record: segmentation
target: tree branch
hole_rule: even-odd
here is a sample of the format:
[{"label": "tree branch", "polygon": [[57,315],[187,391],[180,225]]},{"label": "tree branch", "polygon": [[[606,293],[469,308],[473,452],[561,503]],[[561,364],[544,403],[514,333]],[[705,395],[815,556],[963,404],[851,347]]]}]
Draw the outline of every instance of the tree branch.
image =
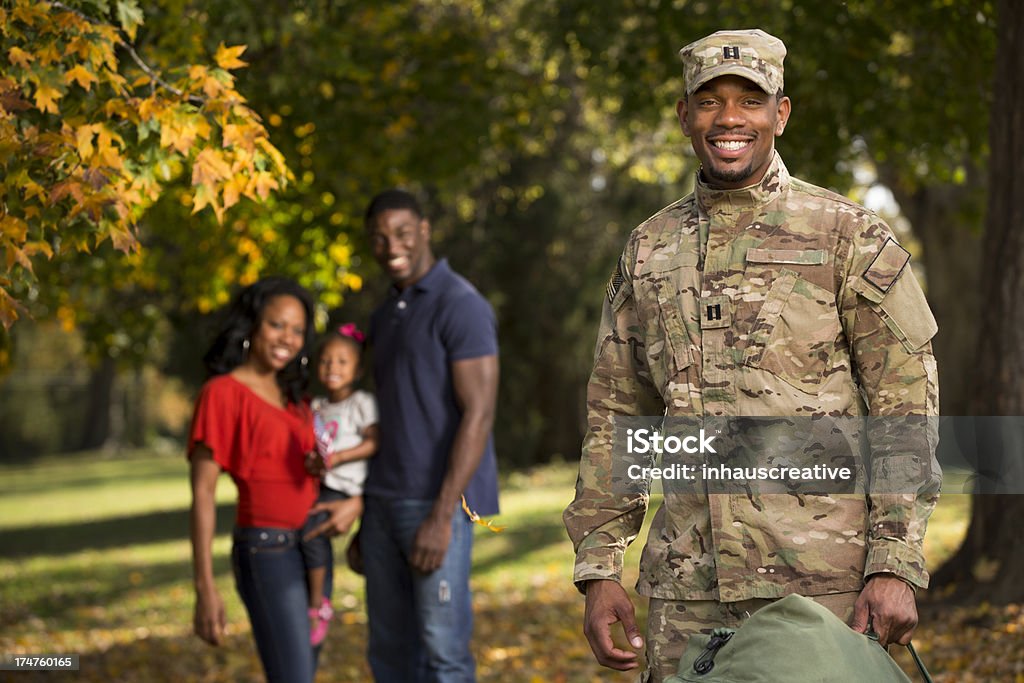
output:
[{"label": "tree branch", "polygon": [[[126,50],[139,68],[157,84],[179,97],[186,97],[186,93],[163,79],[157,71],[144,62],[122,29],[113,27],[118,34],[121,46]],[[100,25],[104,23],[77,10],[64,4],[58,0],[51,0],[50,5],[73,14],[94,25]],[[206,99],[196,95],[187,95],[187,99],[190,103],[201,105],[206,103]]]}]

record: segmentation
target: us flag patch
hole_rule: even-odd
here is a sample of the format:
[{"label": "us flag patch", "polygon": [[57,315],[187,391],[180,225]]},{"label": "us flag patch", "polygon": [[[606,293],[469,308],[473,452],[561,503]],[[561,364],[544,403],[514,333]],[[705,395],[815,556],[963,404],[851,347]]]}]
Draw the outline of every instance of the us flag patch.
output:
[{"label": "us flag patch", "polygon": [[606,288],[606,292],[609,303],[612,303],[617,293],[624,283],[625,279],[621,271],[621,264],[618,264],[614,269],[610,279]]}]

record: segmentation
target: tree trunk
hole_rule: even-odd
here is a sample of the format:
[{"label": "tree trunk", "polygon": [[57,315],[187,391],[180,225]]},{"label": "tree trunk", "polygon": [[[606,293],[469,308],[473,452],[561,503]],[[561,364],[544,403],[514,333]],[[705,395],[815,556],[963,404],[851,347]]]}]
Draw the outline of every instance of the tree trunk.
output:
[{"label": "tree trunk", "polygon": [[105,355],[99,365],[92,370],[85,397],[86,405],[82,435],[77,450],[88,450],[102,447],[108,440],[111,429],[111,407],[113,399],[113,392],[116,376],[116,363],[109,355]]},{"label": "tree trunk", "polygon": [[137,367],[133,370],[130,390],[123,392],[124,400],[125,428],[124,439],[125,445],[135,448],[143,448],[146,444],[147,419],[146,396],[146,382],[144,372],[141,367]]},{"label": "tree trunk", "polygon": [[[1000,0],[998,8],[998,43],[990,133],[989,192],[981,268],[981,299],[977,308],[982,321],[971,398],[972,412],[977,415],[1024,416],[1024,223],[1024,103],[1024,5],[1016,0]],[[971,521],[964,544],[951,561],[951,571],[939,571],[939,582],[965,578],[984,561],[995,567],[994,579],[972,586],[970,596],[1000,603],[1024,600],[1024,584],[1018,576],[1024,561],[1024,496],[979,492],[974,498]],[[1011,460],[992,464],[1000,468],[1020,468],[1024,453],[1006,452]],[[1020,434],[1009,436],[1019,440]]]}]

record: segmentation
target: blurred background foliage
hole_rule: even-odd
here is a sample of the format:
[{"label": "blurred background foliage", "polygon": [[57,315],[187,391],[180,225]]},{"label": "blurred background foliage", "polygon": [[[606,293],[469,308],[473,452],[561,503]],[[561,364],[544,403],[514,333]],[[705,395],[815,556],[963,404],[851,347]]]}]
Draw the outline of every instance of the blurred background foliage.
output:
[{"label": "blurred background foliage", "polygon": [[[266,273],[287,273],[310,287],[321,301],[320,326],[343,319],[364,323],[386,286],[362,239],[361,213],[369,197],[382,188],[401,185],[422,195],[434,225],[435,250],[471,279],[494,304],[500,322],[503,370],[498,438],[502,461],[515,467],[576,455],[582,422],[582,399],[604,283],[632,226],[690,189],[695,162],[673,116],[682,83],[676,52],[683,44],[723,26],[760,26],[788,43],[786,91],[795,104],[792,122],[778,145],[793,174],[864,199],[871,188],[897,223],[908,224],[941,325],[962,310],[964,278],[978,277],[974,250],[982,227],[988,112],[996,41],[993,3],[978,0],[901,2],[610,0],[597,4],[578,0],[431,0],[237,3],[228,0],[141,2],[67,2],[65,6],[112,25],[136,7],[133,49],[160,74],[213,61],[222,45],[246,46],[235,84],[288,164],[292,180],[261,201],[238,203],[219,221],[211,210],[194,213],[195,179],[178,171],[135,224],[140,250],[122,255],[110,239],[90,250],[35,260],[35,281],[10,288],[31,319],[19,321],[4,336],[0,452],[8,457],[181,435],[189,412],[162,407],[155,395],[177,387],[187,398],[202,379],[199,358],[211,333],[211,315],[239,287]],[[955,362],[957,349],[974,343],[954,338],[961,326],[944,324],[938,347]],[[966,386],[943,387],[944,403],[966,400]],[[69,91],[64,97],[87,101],[97,93]],[[61,6],[20,2],[52,14]],[[126,72],[132,65],[122,47],[116,52]],[[938,248],[952,239],[963,248]]]}]

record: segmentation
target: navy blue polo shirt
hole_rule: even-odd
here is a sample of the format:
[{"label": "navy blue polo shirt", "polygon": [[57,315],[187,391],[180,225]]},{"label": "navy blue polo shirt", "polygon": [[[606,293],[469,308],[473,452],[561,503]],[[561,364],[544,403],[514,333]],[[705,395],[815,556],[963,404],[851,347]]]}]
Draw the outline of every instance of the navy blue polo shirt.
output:
[{"label": "navy blue polo shirt", "polygon": [[[445,474],[461,413],[456,401],[450,367],[454,361],[498,354],[496,322],[492,307],[466,279],[452,271],[445,258],[440,260],[416,283],[401,291],[392,286],[387,301],[374,312],[369,329],[379,413],[379,452],[370,459],[365,492],[372,495],[419,499],[436,499]],[[465,493],[470,508],[483,516],[498,513],[497,471],[493,440],[490,435],[480,464]]]}]

